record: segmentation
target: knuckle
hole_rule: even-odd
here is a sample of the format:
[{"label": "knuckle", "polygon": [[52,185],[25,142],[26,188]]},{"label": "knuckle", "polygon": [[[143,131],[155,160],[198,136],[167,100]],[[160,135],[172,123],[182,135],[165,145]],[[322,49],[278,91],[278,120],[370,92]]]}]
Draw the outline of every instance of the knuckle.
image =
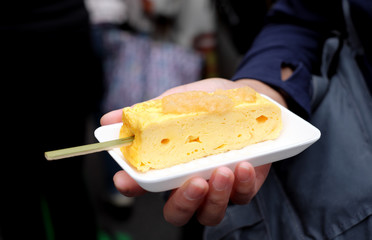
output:
[{"label": "knuckle", "polygon": [[192,209],[192,208],[180,205],[174,205],[172,209],[168,210],[165,210],[163,216],[164,214],[164,219],[168,222],[176,226],[181,226],[187,223],[188,221],[194,213],[194,212]]},{"label": "knuckle", "polygon": [[253,183],[246,183],[242,184],[237,184],[232,192],[231,197],[231,201],[232,201],[236,204],[245,204],[249,203],[256,193],[255,184]]},{"label": "knuckle", "polygon": [[194,211],[194,207],[184,204],[176,203],[174,206],[174,211],[179,214],[183,215],[187,214],[195,212]]},{"label": "knuckle", "polygon": [[215,209],[226,206],[228,201],[228,199],[220,198],[209,198],[206,204],[208,204],[210,207]]}]

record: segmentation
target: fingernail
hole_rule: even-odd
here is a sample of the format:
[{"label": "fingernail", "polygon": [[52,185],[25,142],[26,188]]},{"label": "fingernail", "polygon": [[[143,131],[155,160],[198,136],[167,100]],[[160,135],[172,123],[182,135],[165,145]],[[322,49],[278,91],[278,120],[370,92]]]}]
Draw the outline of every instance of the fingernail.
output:
[{"label": "fingernail", "polygon": [[195,181],[191,181],[184,192],[184,195],[186,199],[193,201],[193,200],[197,200],[203,197],[204,195],[204,188],[199,184]]},{"label": "fingernail", "polygon": [[222,191],[226,189],[228,185],[228,181],[229,175],[221,171],[217,172],[212,184],[216,191]]},{"label": "fingernail", "polygon": [[250,175],[251,168],[249,164],[247,163],[241,163],[239,166],[240,171],[239,172],[238,179],[240,182],[245,183],[251,181],[251,173]]}]

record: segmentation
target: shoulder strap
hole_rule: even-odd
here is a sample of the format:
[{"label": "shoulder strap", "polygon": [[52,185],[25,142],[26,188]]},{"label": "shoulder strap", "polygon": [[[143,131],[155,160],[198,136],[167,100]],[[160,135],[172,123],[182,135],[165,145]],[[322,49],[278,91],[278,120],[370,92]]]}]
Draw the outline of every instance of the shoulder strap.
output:
[{"label": "shoulder strap", "polygon": [[350,45],[353,50],[359,55],[363,54],[364,52],[361,42],[359,39],[359,38],[351,18],[350,9],[349,0],[342,0],[343,16],[344,14],[345,23],[348,36],[347,41]]},{"label": "shoulder strap", "polygon": [[342,0],[342,7],[346,30],[347,36],[340,35],[336,35],[326,40],[323,48],[321,70],[321,76],[313,76],[312,83],[312,91],[313,89],[311,104],[314,110],[322,100],[328,90],[329,85],[329,81],[336,71],[338,66],[340,54],[341,50],[346,43],[354,54],[360,55],[363,54],[363,48],[353,24],[351,17],[349,1],[347,0]]}]

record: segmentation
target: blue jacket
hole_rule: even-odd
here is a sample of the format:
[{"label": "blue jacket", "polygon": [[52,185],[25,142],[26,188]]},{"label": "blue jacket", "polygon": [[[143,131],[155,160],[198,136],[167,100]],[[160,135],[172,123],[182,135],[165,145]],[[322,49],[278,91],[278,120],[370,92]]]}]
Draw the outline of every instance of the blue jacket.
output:
[{"label": "blue jacket", "polygon": [[[310,85],[311,75],[318,72],[322,47],[325,40],[334,31],[341,33],[345,33],[345,27],[342,10],[341,0],[304,0],[300,1],[296,0],[280,0],[273,7],[268,16],[267,24],[259,35],[249,51],[244,58],[240,66],[233,79],[251,78],[260,80],[269,84],[285,92],[295,104],[295,111],[300,114],[304,112],[310,115],[310,103],[311,89]],[[372,2],[368,0],[350,0],[350,10],[352,19],[364,48],[368,56],[372,56],[372,37],[369,23],[372,23]],[[372,77],[371,62],[371,57],[367,57],[360,62],[362,70],[366,76],[367,84],[371,87]],[[280,70],[283,65],[291,66],[295,71],[291,78],[284,82],[280,79]]]}]

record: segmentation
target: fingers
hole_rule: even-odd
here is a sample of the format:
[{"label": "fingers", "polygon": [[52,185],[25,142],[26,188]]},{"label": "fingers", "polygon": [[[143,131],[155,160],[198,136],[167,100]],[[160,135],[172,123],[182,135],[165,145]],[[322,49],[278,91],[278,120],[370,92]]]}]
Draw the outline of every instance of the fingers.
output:
[{"label": "fingers", "polygon": [[[201,224],[209,226],[217,225],[223,219],[227,207],[230,200],[238,204],[247,204],[253,198],[265,180],[268,174],[271,165],[269,164],[254,168],[249,162],[242,162],[237,165],[234,172],[226,167],[221,167],[215,170],[208,182],[202,178],[196,177],[190,179],[178,189],[174,190],[165,205],[163,211],[165,220],[176,226],[181,226],[187,223],[194,214],[197,213],[197,218]],[[120,171],[114,175],[114,183],[119,192],[126,196],[131,197],[143,195],[146,191],[139,186],[125,171]]]},{"label": "fingers", "polygon": [[243,162],[238,164],[234,172],[226,167],[221,167],[215,170],[208,182],[200,178],[194,178],[190,180],[180,188],[174,191],[164,208],[164,216],[167,221],[176,226],[181,226],[187,223],[192,216],[196,213],[199,221],[202,225],[211,226],[217,225],[223,219],[227,207],[230,200],[238,204],[245,204],[251,201],[266,178],[270,165],[266,165],[261,167],[255,168],[248,162]]},{"label": "fingers", "polygon": [[263,165],[253,168],[255,169],[256,177],[256,189],[258,190],[262,185],[265,181],[269,173],[271,167],[271,163]]},{"label": "fingers", "polygon": [[221,167],[216,170],[212,175],[209,181],[209,192],[203,204],[199,210],[197,216],[200,223],[204,225],[210,226],[217,225],[223,219],[228,204],[234,181],[234,174],[230,169],[225,167]]},{"label": "fingers", "polygon": [[204,179],[200,178],[193,178],[188,180],[185,184],[178,189],[173,191],[173,193],[165,205],[163,211],[164,216],[165,220],[172,224],[176,226],[181,226],[187,223],[202,203],[204,198],[207,194],[209,188],[208,184]]},{"label": "fingers", "polygon": [[231,197],[231,201],[236,204],[244,204],[249,203],[256,193],[256,175],[255,170],[251,164],[247,162],[241,162],[243,163],[239,163],[235,169],[235,176],[236,178],[234,184],[233,191]]},{"label": "fingers", "polygon": [[235,180],[233,190],[231,196],[231,201],[236,204],[248,204],[251,200],[257,193],[266,179],[270,169],[271,165],[272,164],[268,164],[257,167],[254,168],[250,163],[246,162],[240,162],[235,169]]},{"label": "fingers", "polygon": [[107,125],[121,122],[122,120],[122,109],[118,109],[110,112],[101,117],[100,121],[101,125]]},{"label": "fingers", "polygon": [[164,218],[170,223],[177,226],[181,226],[187,223],[193,215],[197,212],[197,218],[201,224],[210,226],[218,224],[223,218],[228,204],[234,181],[234,175],[232,171],[224,166],[214,171],[208,183],[203,178],[194,178],[190,180],[178,189],[174,191],[170,198],[168,200],[164,207]]},{"label": "fingers", "polygon": [[145,193],[146,191],[139,186],[135,181],[135,180],[130,177],[126,172],[122,170],[116,173],[113,178],[115,186],[120,193],[128,197],[132,197],[139,196]]}]

